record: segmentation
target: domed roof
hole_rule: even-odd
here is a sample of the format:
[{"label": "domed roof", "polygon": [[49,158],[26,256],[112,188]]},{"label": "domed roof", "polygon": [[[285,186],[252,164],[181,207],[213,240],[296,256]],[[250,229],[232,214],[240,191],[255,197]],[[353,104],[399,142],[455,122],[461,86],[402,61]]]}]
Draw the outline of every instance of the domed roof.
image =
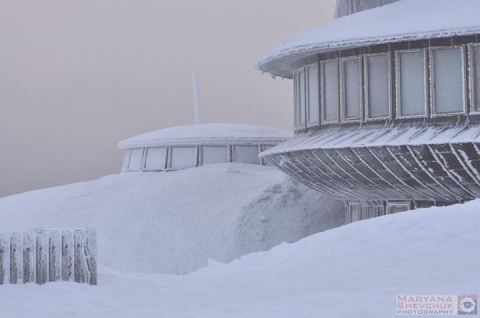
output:
[{"label": "domed roof", "polygon": [[256,64],[257,69],[279,76],[291,78],[294,70],[294,62],[309,56],[316,54],[359,47],[387,43],[455,36],[466,36],[480,33],[480,0],[403,0],[395,3],[349,15],[299,33],[289,38],[259,59]]},{"label": "domed roof", "polygon": [[240,143],[259,143],[266,142],[277,143],[285,141],[291,137],[293,133],[277,129],[253,125],[227,124],[199,124],[195,125],[178,126],[150,132],[133,137],[123,141],[118,144],[120,149],[137,147],[160,146],[184,144],[217,144]]}]

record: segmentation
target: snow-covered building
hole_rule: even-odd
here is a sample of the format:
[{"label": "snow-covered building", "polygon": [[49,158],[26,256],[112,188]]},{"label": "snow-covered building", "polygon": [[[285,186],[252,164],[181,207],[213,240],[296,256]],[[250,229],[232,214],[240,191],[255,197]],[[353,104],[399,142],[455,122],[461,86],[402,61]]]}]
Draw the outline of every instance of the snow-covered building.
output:
[{"label": "snow-covered building", "polygon": [[337,0],[336,19],[321,26],[312,28],[291,37],[259,59],[257,68],[272,75],[294,80],[295,100],[295,136],[290,140],[263,153],[262,157],[308,186],[346,202],[347,219],[351,222],[358,220],[421,207],[459,203],[480,197],[480,0]]},{"label": "snow-covered building", "polygon": [[172,127],[139,135],[123,141],[119,143],[119,148],[125,150],[122,172],[137,171],[159,171],[174,170],[211,164],[235,162],[264,165],[266,160],[259,158],[259,153],[267,150],[291,138],[291,133],[282,130],[252,125],[226,124],[198,124],[194,125]]}]

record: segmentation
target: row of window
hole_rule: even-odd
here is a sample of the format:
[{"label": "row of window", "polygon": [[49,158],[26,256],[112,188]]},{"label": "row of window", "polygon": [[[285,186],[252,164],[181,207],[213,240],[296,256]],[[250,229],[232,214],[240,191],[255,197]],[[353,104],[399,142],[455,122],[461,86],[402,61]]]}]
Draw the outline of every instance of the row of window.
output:
[{"label": "row of window", "polygon": [[124,167],[124,171],[151,171],[174,170],[210,164],[234,162],[256,164],[263,164],[263,160],[259,158],[259,153],[273,147],[270,145],[224,145],[220,146],[186,146],[164,147],[140,148],[132,149],[128,150],[125,156]]},{"label": "row of window", "polygon": [[[480,114],[480,43],[456,46],[394,51],[395,77],[392,73],[392,54],[388,52],[324,60],[301,68],[294,74],[295,92],[295,125],[297,129],[327,124],[333,124],[393,119],[435,117],[463,114],[467,114],[468,90],[471,103],[470,112]],[[467,70],[471,72],[467,84]],[[395,105],[393,105],[393,91],[395,91]]]},{"label": "row of window", "polygon": [[388,214],[392,214],[407,211],[412,209],[412,203],[409,201],[388,201],[384,203],[380,202],[373,203],[369,205],[362,204],[359,202],[348,202],[346,206],[346,223],[352,223],[357,221],[364,220],[381,216]]}]

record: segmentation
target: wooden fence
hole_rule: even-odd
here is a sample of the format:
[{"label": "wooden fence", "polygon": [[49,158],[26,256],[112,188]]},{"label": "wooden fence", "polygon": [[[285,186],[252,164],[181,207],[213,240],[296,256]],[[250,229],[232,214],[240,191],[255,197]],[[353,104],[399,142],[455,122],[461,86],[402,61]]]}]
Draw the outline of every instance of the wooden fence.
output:
[{"label": "wooden fence", "polygon": [[91,228],[72,230],[51,230],[39,229],[9,233],[0,233],[0,284],[11,284],[34,283],[41,284],[58,281],[71,281],[82,283],[97,284],[97,261],[96,230]]}]

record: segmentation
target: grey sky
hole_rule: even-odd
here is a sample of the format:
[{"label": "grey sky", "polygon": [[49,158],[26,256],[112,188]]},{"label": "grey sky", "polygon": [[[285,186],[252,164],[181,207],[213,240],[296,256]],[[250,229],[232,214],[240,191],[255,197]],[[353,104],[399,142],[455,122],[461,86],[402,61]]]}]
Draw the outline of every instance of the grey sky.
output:
[{"label": "grey sky", "polygon": [[91,179],[119,171],[123,153],[116,148],[118,141],[143,132],[183,124],[192,124],[194,119],[191,73],[199,72],[202,103],[202,122],[252,123],[291,130],[292,114],[292,82],[287,80],[275,80],[254,70],[253,63],[259,56],[289,35],[333,18],[335,0],[245,0],[241,1],[215,0],[194,1],[128,0],[1,0],[0,8],[0,197],[33,189]]}]

